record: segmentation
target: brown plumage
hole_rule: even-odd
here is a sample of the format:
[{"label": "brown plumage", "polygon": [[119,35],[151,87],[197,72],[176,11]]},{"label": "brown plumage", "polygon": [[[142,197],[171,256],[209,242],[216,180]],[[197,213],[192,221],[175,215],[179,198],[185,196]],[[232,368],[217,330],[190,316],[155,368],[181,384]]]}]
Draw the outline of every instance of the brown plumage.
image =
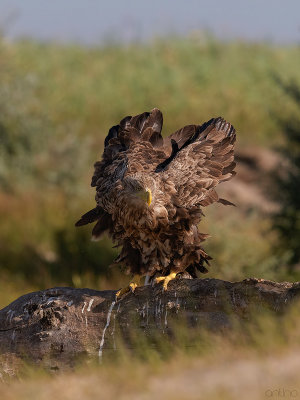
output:
[{"label": "brown plumage", "polygon": [[164,139],[161,135],[163,120],[162,113],[157,109],[153,109],[150,113],[146,112],[137,116],[124,118],[119,124],[111,128],[105,140],[105,147],[101,161],[95,163],[95,170],[91,185],[96,187],[96,208],[83,215],[76,225],[80,226],[97,221],[93,229],[93,236],[96,240],[106,231],[117,245],[122,247],[121,253],[115,261],[125,266],[129,273],[154,276],[156,274],[166,276],[172,271],[178,273],[186,270],[195,278],[197,270],[207,272],[206,266],[210,258],[201,246],[207,235],[198,232],[198,225],[203,215],[202,208],[215,202],[226,204],[233,204],[218,197],[215,189],[218,184],[228,180],[235,174],[234,169],[235,165],[233,152],[236,135],[233,126],[221,118],[215,118],[201,125],[188,125]]}]

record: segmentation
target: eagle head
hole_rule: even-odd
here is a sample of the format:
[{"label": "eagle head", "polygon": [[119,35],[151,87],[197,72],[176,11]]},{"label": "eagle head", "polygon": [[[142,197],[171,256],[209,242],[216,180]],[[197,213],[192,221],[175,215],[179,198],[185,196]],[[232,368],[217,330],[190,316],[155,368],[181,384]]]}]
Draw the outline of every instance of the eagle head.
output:
[{"label": "eagle head", "polygon": [[134,206],[146,206],[144,205],[150,206],[152,202],[153,198],[153,186],[151,182],[144,177],[134,176],[128,176],[123,179],[123,183],[124,193],[127,201]]}]

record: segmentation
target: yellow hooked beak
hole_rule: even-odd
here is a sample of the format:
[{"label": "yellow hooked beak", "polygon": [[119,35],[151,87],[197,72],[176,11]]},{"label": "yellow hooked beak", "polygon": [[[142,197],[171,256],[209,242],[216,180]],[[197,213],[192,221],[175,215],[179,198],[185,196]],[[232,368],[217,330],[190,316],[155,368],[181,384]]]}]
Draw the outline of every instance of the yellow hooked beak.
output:
[{"label": "yellow hooked beak", "polygon": [[148,205],[149,207],[152,201],[152,193],[150,189],[147,189],[146,192],[146,201]]},{"label": "yellow hooked beak", "polygon": [[149,207],[152,201],[152,194],[151,190],[147,188],[145,191],[143,190],[137,193],[138,198],[139,197],[146,202],[147,202],[147,203]]}]

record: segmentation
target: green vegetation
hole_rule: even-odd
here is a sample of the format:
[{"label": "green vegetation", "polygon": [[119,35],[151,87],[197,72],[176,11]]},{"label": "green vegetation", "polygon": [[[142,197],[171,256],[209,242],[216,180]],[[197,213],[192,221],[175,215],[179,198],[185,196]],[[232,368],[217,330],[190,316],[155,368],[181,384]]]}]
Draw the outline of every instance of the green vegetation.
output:
[{"label": "green vegetation", "polygon": [[[10,43],[0,39],[0,307],[4,306],[26,292],[58,285],[108,289],[121,287],[128,279],[116,269],[107,268],[117,253],[107,238],[97,244],[90,241],[91,227],[75,229],[74,224],[81,214],[94,206],[94,190],[89,187],[93,162],[100,158],[105,135],[109,128],[125,116],[158,107],[163,111],[165,119],[164,135],[188,123],[199,123],[219,114],[232,122],[238,131],[238,148],[284,148],[288,150],[292,164],[298,168],[293,182],[295,169],[289,172],[289,181],[280,181],[286,190],[281,198],[281,228],[277,232],[272,229],[273,219],[259,209],[227,208],[217,205],[208,209],[201,230],[212,235],[204,247],[214,257],[208,276],[231,280],[253,277],[281,280],[299,279],[299,271],[286,265],[299,263],[299,226],[290,225],[299,213],[299,137],[282,135],[283,131],[299,134],[299,128],[286,122],[299,111],[293,97],[274,80],[274,75],[294,86],[300,85],[300,46],[275,47],[269,44],[254,44],[239,42],[220,43],[211,38],[203,36],[186,39],[177,38],[127,46],[109,45],[97,48],[87,48],[71,45],[45,44],[29,41]],[[159,337],[154,349],[144,337],[138,337],[134,352],[123,351],[100,367],[90,360],[73,371],[54,376],[25,366],[17,380],[1,383],[7,372],[0,369],[0,399],[93,399],[97,398],[232,399],[265,398],[279,389],[298,390],[299,353],[299,319],[296,307],[286,318],[273,319],[263,315],[226,335],[182,329],[172,341]],[[145,388],[150,394],[144,396]]]},{"label": "green vegetation", "polygon": [[275,193],[276,197],[280,200],[280,209],[274,216],[274,227],[279,233],[281,245],[279,251],[287,254],[291,272],[299,267],[300,253],[300,155],[300,114],[299,110],[300,104],[300,86],[293,82],[285,82],[276,76],[276,81],[286,94],[294,101],[297,108],[297,113],[284,115],[278,118],[286,137],[286,141],[285,145],[281,150],[284,162],[281,169],[277,174],[277,185]]},{"label": "green vegetation", "polygon": [[[237,42],[221,43],[205,36],[186,39],[157,40],[145,45],[137,44],[125,47],[110,45],[97,48],[86,48],[72,45],[44,44],[28,41],[8,43],[4,39],[0,41],[0,246],[0,301],[2,306],[12,299],[12,293],[20,294],[29,290],[58,285],[92,286],[96,288],[117,287],[126,279],[114,269],[106,269],[116,254],[108,240],[98,243],[90,243],[90,227],[75,230],[74,223],[80,215],[94,205],[94,191],[89,186],[93,162],[99,159],[107,129],[129,113],[138,113],[157,106],[165,113],[165,135],[188,123],[201,122],[213,116],[222,115],[235,124],[239,135],[238,146],[277,146],[282,143],[281,129],[273,115],[293,113],[296,104],[274,83],[273,73],[300,82],[300,52],[297,46],[285,47]],[[209,218],[204,223],[203,231],[211,233],[213,237],[206,246],[214,258],[210,275],[228,279],[240,279],[250,276],[283,279],[288,277],[281,259],[274,258],[273,251],[277,238],[270,230],[270,221],[254,210],[250,216],[237,208],[225,212],[209,211]]]}]

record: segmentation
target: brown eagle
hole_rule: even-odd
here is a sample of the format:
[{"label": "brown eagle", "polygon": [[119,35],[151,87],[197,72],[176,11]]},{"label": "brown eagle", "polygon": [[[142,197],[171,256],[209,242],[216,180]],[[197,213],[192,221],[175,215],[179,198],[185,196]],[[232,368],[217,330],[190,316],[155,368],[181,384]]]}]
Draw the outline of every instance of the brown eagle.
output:
[{"label": "brown eagle", "polygon": [[96,207],[82,216],[75,226],[96,222],[92,232],[93,239],[98,239],[107,232],[117,246],[123,247],[115,262],[125,266],[127,272],[136,275],[129,286],[119,291],[117,296],[136,288],[139,281],[137,277],[145,276],[156,277],[156,282],[163,281],[163,288],[167,289],[168,282],[186,270],[192,277],[196,277],[196,271],[207,272],[206,266],[210,258],[200,245],[208,235],[199,232],[198,225],[203,215],[202,208],[216,202],[227,205],[232,203],[219,197],[215,189],[218,184],[228,180],[235,174],[234,147],[236,136],[234,127],[222,118],[214,118],[201,125],[187,125],[164,139],[161,134],[163,119],[161,111],[157,108],[133,117],[127,116],[117,125],[110,129],[106,138],[102,160],[95,163],[95,171],[90,184],[96,188]]}]

